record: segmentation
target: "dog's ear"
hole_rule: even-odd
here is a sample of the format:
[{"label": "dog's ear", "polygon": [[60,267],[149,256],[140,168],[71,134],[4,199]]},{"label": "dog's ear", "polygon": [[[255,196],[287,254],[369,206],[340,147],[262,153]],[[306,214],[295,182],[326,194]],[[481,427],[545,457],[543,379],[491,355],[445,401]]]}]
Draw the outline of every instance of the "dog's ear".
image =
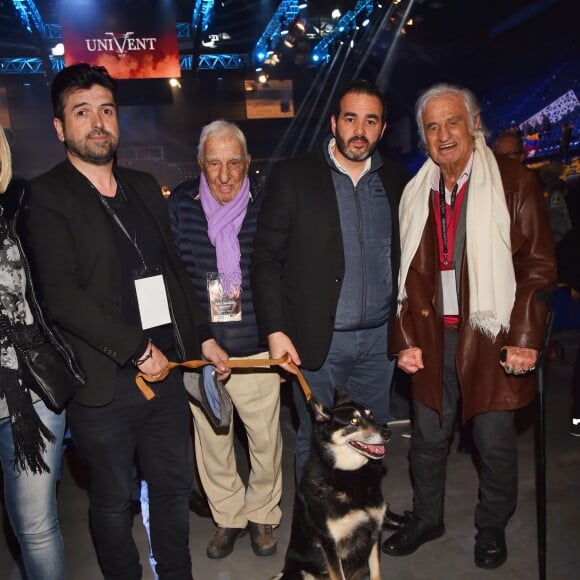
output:
[{"label": "dog's ear", "polygon": [[334,402],[334,406],[335,408],[347,402],[348,401],[352,401],[352,397],[345,387],[341,385],[335,385]]},{"label": "dog's ear", "polygon": [[309,402],[309,406],[310,412],[314,421],[320,423],[327,422],[331,420],[333,416],[330,410],[320,403],[312,396]]}]

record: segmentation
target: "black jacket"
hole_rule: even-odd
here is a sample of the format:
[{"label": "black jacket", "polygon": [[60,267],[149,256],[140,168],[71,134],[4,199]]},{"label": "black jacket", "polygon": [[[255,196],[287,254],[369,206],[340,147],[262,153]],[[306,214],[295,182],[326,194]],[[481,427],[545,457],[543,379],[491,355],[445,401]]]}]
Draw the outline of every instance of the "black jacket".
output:
[{"label": "black jacket", "polygon": [[[201,304],[207,313],[209,310],[206,273],[217,272],[216,252],[208,237],[208,224],[199,197],[199,178],[182,183],[172,190],[169,200],[170,221],[178,252],[187,270]],[[242,276],[241,306],[242,310],[242,320],[230,322],[210,324],[212,332],[219,344],[232,356],[250,356],[265,350],[259,344],[249,273],[249,269],[258,214],[262,201],[261,193],[253,190],[245,218],[238,236],[241,254],[240,265]]]},{"label": "black jacket", "polygon": [[64,340],[58,330],[47,317],[42,306],[42,298],[38,288],[38,282],[34,271],[29,260],[30,250],[26,233],[25,220],[29,197],[26,181],[19,179],[13,179],[4,194],[0,195],[0,205],[2,213],[7,222],[11,238],[15,241],[18,246],[26,276],[25,298],[33,314],[34,321],[39,324],[45,336],[61,353],[63,358],[73,374],[82,382],[84,378],[82,370],[76,360],[72,351],[69,346]]},{"label": "black jacket", "polygon": [[[261,339],[265,341],[270,332],[281,331],[288,335],[299,353],[303,366],[308,369],[318,369],[328,353],[333,332],[335,315],[344,272],[344,254],[338,207],[330,168],[321,150],[320,152],[277,163],[271,171],[266,187],[267,192],[258,221],[251,272],[251,281]],[[378,171],[390,204],[392,240],[391,264],[393,285],[392,296],[396,301],[400,251],[398,212],[399,199],[409,175],[405,168],[383,157],[383,165]]]},{"label": "black jacket", "polygon": [[[49,314],[60,326],[66,339],[72,347],[87,376],[87,388],[77,395],[75,402],[91,406],[105,405],[113,399],[117,367],[129,362],[143,338],[143,329],[126,321],[121,310],[121,268],[113,223],[87,179],[66,160],[31,182],[30,214],[28,221],[31,244]],[[114,173],[125,191],[133,192],[149,211],[164,245],[165,259],[163,266],[179,359],[199,358],[200,342],[212,335],[200,336],[200,331],[207,327],[207,320],[176,252],[169,225],[166,203],[154,178],[149,174],[124,168],[115,168]]]}]

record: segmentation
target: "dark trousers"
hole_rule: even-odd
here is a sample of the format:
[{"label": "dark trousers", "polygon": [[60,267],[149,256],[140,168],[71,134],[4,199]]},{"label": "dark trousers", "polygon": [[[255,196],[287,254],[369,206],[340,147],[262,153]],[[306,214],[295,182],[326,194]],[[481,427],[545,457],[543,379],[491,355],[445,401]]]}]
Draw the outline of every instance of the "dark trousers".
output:
[{"label": "dark trousers", "polygon": [[130,502],[134,485],[133,466],[137,460],[142,475],[148,484],[150,511],[150,526],[152,550],[157,563],[157,574],[161,580],[191,580],[191,561],[189,551],[189,517],[188,500],[191,488],[193,471],[190,432],[191,416],[181,376],[178,371],[173,371],[168,378],[154,386],[156,397],[148,402],[134,383],[135,370],[118,371],[114,401],[104,407],[90,407],[72,404],[68,413],[73,441],[90,471],[90,484],[89,491],[91,528],[101,570],[106,579],[136,580],[142,577],[138,551],[132,536]]},{"label": "dark trousers", "polygon": [[[455,367],[455,356],[458,334],[451,331],[445,331],[445,343],[442,418],[431,409],[414,400],[414,418],[409,458],[414,488],[414,511],[418,518],[430,525],[437,525],[443,521],[447,458],[457,413],[460,394]],[[517,440],[513,410],[478,414],[473,419],[473,430],[474,442],[481,462],[479,493],[479,499],[475,511],[475,524],[478,529],[489,527],[503,529],[516,506],[517,496]]]}]

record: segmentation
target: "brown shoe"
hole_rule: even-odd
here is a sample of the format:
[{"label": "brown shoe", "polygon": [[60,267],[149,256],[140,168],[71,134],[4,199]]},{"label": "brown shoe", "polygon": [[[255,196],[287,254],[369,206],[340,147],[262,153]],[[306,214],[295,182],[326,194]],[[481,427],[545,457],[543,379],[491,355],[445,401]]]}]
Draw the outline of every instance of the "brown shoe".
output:
[{"label": "brown shoe", "polygon": [[277,542],[273,532],[273,525],[269,524],[260,524],[252,522],[248,522],[248,527],[250,534],[252,547],[256,555],[261,556],[265,556],[272,555],[276,550],[277,546]]},{"label": "brown shoe", "polygon": [[247,533],[247,529],[243,528],[238,528],[218,527],[213,537],[209,543],[206,550],[207,556],[212,559],[220,559],[225,557],[233,551],[236,540]]}]

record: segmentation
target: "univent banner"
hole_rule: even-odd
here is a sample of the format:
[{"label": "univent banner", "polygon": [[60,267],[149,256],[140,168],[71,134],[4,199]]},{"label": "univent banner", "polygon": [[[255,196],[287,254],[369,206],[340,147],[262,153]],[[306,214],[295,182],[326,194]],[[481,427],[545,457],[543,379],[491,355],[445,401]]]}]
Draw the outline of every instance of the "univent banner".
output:
[{"label": "univent banner", "polygon": [[171,0],[63,0],[60,4],[60,19],[66,66],[82,62],[106,67],[111,76],[117,79],[160,78],[181,77],[174,5]]}]

